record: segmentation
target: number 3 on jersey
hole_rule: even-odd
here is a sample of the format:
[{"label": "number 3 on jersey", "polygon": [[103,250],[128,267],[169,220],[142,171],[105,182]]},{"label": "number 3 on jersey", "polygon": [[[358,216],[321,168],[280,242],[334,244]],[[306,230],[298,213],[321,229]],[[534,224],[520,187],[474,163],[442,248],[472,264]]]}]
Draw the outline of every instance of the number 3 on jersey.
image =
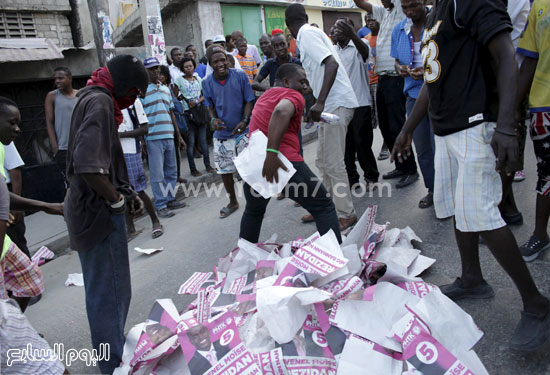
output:
[{"label": "number 3 on jersey", "polygon": [[424,74],[424,78],[426,83],[432,83],[438,80],[440,76],[441,72],[441,63],[437,60],[438,56],[439,50],[437,43],[433,40],[429,40],[422,50],[422,54],[425,70]]}]

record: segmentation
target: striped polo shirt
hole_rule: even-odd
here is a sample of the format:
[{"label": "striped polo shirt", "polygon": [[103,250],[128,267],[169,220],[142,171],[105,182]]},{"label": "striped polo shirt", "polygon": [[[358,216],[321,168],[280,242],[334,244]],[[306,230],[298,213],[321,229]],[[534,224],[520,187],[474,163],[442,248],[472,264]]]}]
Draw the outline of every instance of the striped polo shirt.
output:
[{"label": "striped polo shirt", "polygon": [[395,68],[395,60],[391,55],[392,32],[395,26],[406,17],[402,11],[401,0],[392,0],[393,7],[390,11],[382,6],[373,5],[372,8],[373,17],[380,23],[380,28],[377,39],[376,50],[377,54],[376,59],[375,73],[378,75],[397,75]]},{"label": "striped polo shirt", "polygon": [[170,139],[174,139],[174,128],[170,114],[170,109],[174,109],[174,106],[170,92],[168,87],[161,84],[157,85],[150,83],[148,86],[145,98],[141,100],[149,122],[147,140],[149,141],[153,140]]},{"label": "striped polo shirt", "polygon": [[257,65],[253,57],[247,54],[246,53],[244,57],[237,53],[234,58],[238,59],[238,60],[242,70],[246,73],[250,83],[251,85],[254,80],[254,76],[258,73],[258,70]]}]

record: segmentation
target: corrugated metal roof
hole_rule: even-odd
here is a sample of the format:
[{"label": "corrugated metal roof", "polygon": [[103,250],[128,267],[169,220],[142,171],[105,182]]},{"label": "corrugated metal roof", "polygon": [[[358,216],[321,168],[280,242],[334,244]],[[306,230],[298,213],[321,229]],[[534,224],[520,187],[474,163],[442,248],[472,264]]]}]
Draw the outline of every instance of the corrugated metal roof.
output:
[{"label": "corrugated metal roof", "polygon": [[64,57],[58,46],[52,41],[46,38],[0,38],[0,63],[10,62],[31,61],[48,60],[63,59]]}]

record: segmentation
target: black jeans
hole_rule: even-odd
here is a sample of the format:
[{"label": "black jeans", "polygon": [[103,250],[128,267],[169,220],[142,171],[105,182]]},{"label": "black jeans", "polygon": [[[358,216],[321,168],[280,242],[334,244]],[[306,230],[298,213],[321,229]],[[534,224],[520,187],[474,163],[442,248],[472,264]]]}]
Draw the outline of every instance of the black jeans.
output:
[{"label": "black jeans", "polygon": [[206,136],[207,125],[203,124],[198,125],[193,121],[187,120],[188,128],[188,133],[187,156],[191,172],[192,172],[197,170],[194,158],[195,148],[195,137],[198,133],[199,142],[199,146],[203,155],[204,164],[206,169],[211,168],[209,155],[209,151]]},{"label": "black jeans", "polygon": [[69,186],[69,183],[67,177],[67,165],[68,151],[66,150],[58,150],[53,159],[54,161],[58,166],[63,177],[65,184],[65,186],[66,190]]},{"label": "black jeans", "polygon": [[364,172],[364,176],[366,180],[374,182],[378,181],[379,175],[377,167],[376,159],[372,150],[373,139],[372,116],[372,110],[370,106],[364,106],[355,109],[354,115],[348,127],[346,136],[345,155],[345,163],[349,181],[351,186],[359,181],[359,176],[355,161],[356,154],[360,165]]},{"label": "black jeans", "polygon": [[176,137],[174,135],[174,142],[176,159],[177,173],[177,178],[179,179],[181,176],[181,154]]},{"label": "black jeans", "polygon": [[19,249],[30,259],[31,257],[29,250],[27,246],[27,241],[25,237],[26,228],[24,220],[24,217],[14,225],[11,225],[7,228],[6,233]]},{"label": "black jeans", "polygon": [[[283,191],[283,194],[287,197],[298,203],[303,207],[314,217],[318,231],[322,236],[332,228],[340,244],[342,243],[338,219],[335,207],[326,189],[321,182],[309,168],[305,162],[292,162],[296,171]],[[257,243],[259,239],[263,218],[270,199],[264,199],[260,194],[256,192],[247,184],[244,184],[244,191],[246,202],[245,210],[241,220],[240,237],[253,243]]]},{"label": "black jeans", "polygon": [[[406,99],[403,93],[404,83],[404,78],[397,76],[380,75],[376,95],[376,102],[380,129],[387,147],[392,150],[396,139],[400,132],[404,124],[406,117],[406,106],[405,108]],[[414,154],[411,147],[411,156],[401,164],[398,160],[395,161],[396,169],[404,172],[408,174],[414,174],[417,170]]]}]

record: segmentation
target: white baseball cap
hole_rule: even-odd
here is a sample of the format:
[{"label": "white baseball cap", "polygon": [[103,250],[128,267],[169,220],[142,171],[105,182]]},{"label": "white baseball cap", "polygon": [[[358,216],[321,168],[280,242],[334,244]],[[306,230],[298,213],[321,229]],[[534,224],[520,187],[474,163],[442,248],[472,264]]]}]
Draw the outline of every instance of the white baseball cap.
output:
[{"label": "white baseball cap", "polygon": [[225,43],[226,41],[225,37],[222,35],[216,35],[213,39],[213,43],[221,42]]}]

